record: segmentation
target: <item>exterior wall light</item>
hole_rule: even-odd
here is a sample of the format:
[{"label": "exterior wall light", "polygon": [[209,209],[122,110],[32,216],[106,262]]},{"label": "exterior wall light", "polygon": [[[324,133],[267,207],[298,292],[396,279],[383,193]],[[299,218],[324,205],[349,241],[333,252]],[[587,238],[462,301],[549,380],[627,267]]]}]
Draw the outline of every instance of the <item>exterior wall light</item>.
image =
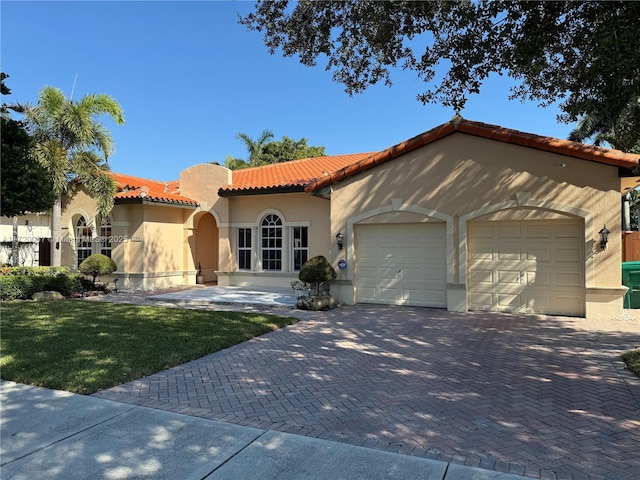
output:
[{"label": "exterior wall light", "polygon": [[343,248],[343,235],[339,230],[338,234],[335,235],[337,245],[339,250],[342,250]]},{"label": "exterior wall light", "polygon": [[602,229],[599,231],[600,239],[600,246],[601,250],[605,251],[608,242],[608,238],[611,231],[606,228],[605,224]]}]

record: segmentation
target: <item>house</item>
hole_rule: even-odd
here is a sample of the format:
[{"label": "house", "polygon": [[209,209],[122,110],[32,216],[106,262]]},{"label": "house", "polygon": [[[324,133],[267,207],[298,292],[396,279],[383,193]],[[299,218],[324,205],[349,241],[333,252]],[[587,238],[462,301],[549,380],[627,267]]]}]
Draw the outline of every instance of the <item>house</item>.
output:
[{"label": "house", "polygon": [[[51,236],[51,219],[48,213],[30,213],[17,217],[17,228],[19,244],[19,266],[29,266],[50,265],[50,245],[49,240]],[[1,216],[0,219],[0,264],[12,264],[11,254],[13,235],[13,218]]]},{"label": "house", "polygon": [[[220,285],[287,286],[308,257],[324,254],[339,271],[331,291],[340,301],[423,306],[459,311],[475,310],[568,315],[591,318],[612,318],[622,314],[622,301],[626,288],[621,285],[621,193],[638,185],[632,170],[639,165],[640,156],[531,134],[457,118],[381,152],[313,158],[235,171],[213,164],[196,165],[181,172],[179,180],[166,183],[113,173],[119,189],[113,211],[108,219],[95,218],[95,202],[82,190],[63,204],[63,261],[73,266],[94,251],[109,254],[116,262],[121,286],[148,288],[171,285],[194,284],[199,270],[207,282],[215,281]],[[611,231],[605,244],[600,232]]]}]

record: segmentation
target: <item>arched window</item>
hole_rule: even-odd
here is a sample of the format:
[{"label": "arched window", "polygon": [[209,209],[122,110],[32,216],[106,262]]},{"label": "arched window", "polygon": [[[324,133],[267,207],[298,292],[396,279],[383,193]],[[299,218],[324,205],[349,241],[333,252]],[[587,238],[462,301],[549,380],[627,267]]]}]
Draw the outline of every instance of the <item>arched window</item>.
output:
[{"label": "arched window", "polygon": [[282,220],[276,215],[270,214],[265,216],[261,224],[261,244],[262,270],[282,270],[282,257],[283,235]]},{"label": "arched window", "polygon": [[84,217],[81,215],[76,224],[76,232],[77,262],[78,268],[82,261],[90,256],[92,252],[92,229],[88,226]]},{"label": "arched window", "polygon": [[100,227],[100,253],[111,258],[112,245],[111,244],[112,235],[111,218],[108,216],[102,220]]}]

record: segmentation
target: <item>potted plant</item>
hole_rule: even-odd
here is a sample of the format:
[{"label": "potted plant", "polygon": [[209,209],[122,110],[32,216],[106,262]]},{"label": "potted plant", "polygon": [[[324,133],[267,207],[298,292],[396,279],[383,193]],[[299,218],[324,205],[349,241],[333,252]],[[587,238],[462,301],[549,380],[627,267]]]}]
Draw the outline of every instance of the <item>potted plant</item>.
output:
[{"label": "potted plant", "polygon": [[204,284],[205,282],[204,275],[202,274],[202,270],[200,262],[198,264],[198,268],[196,278],[196,283],[199,284]]}]

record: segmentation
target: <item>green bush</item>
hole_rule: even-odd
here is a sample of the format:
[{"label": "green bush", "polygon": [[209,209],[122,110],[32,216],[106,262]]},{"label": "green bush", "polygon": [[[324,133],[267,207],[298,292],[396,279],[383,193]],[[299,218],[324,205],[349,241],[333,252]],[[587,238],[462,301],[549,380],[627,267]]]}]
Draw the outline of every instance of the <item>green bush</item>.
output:
[{"label": "green bush", "polygon": [[51,277],[47,282],[45,290],[54,290],[60,292],[62,295],[67,296],[81,291],[84,289],[81,282],[81,276],[77,274],[59,274],[54,277]]},{"label": "green bush", "polygon": [[51,290],[57,291],[66,296],[76,292],[80,292],[82,288],[79,274],[71,274],[63,273],[67,270],[62,267],[11,267],[13,268],[0,270],[0,298],[3,300],[30,299],[35,292]]},{"label": "green bush", "polygon": [[19,266],[17,267],[5,266],[0,269],[0,276],[8,275],[19,276],[54,276],[61,273],[67,273],[68,269],[64,267],[40,266],[32,267]]},{"label": "green bush", "polygon": [[117,270],[117,266],[113,260],[105,255],[99,254],[93,254],[79,264],[79,269],[83,274],[92,276],[92,281],[94,285],[97,276],[106,275],[110,274]]},{"label": "green bush", "polygon": [[24,276],[6,275],[2,275],[0,278],[0,298],[4,300],[25,299],[29,289],[27,285],[28,277]]},{"label": "green bush", "polygon": [[299,275],[299,279],[303,282],[315,285],[315,291],[319,294],[320,284],[334,280],[338,276],[335,270],[324,256],[317,256],[310,259],[302,265]]}]

